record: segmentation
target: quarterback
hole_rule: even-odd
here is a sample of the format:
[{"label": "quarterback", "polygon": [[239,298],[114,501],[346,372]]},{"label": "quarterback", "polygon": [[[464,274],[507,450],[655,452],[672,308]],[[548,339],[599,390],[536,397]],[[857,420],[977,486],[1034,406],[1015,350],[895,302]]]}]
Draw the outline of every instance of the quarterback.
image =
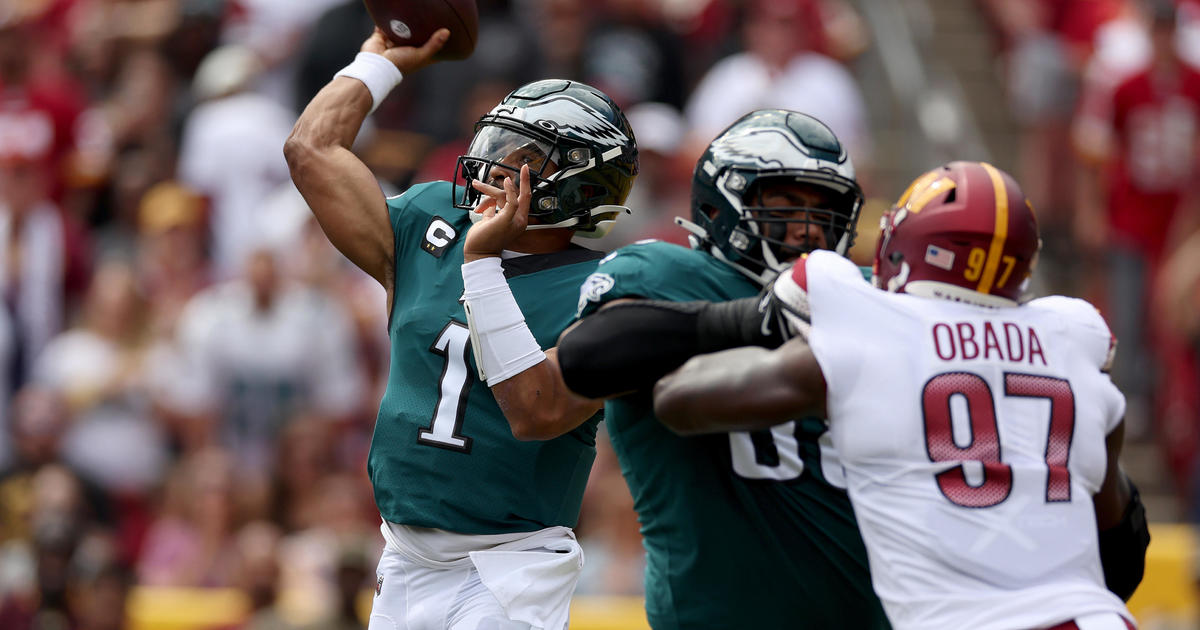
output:
[{"label": "quarterback", "polygon": [[[502,382],[529,361],[538,362],[573,318],[578,285],[594,270],[601,253],[571,245],[572,236],[599,234],[620,211],[638,170],[637,151],[629,124],[609,97],[589,86],[565,80],[545,80],[519,87],[479,121],[468,153],[460,158],[456,174],[462,185],[444,181],[414,186],[397,197],[385,199],[373,175],[348,149],[364,119],[405,74],[426,66],[449,33],[443,28],[422,47],[390,47],[378,31],[365,42],[358,57],[317,94],[300,117],[284,149],[293,178],[333,245],[387,288],[392,364],[373,435],[368,467],[386,546],[379,564],[370,630],[566,629],[569,603],[583,560],[573,532],[594,455],[598,405],[586,401],[568,408],[573,428],[554,441],[523,442],[514,438],[488,386]],[[509,243],[503,258],[490,258],[464,271],[464,244],[473,219],[495,211],[493,196],[515,191],[517,178],[526,203],[533,199],[535,227]],[[473,339],[463,301],[497,313]],[[523,306],[523,335],[506,334],[506,319]],[[481,362],[472,345],[500,349],[498,363]]]}]

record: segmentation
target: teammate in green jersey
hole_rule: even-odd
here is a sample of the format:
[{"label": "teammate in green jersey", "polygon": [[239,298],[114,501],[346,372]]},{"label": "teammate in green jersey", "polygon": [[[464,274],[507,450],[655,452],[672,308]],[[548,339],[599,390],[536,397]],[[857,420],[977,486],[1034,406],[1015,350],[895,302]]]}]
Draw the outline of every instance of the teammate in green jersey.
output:
[{"label": "teammate in green jersey", "polygon": [[[599,236],[619,213],[637,172],[637,151],[629,124],[610,98],[589,86],[565,80],[538,81],[518,88],[480,120],[467,155],[460,157],[455,176],[463,185],[440,182],[417,185],[386,201],[370,171],[349,150],[364,118],[405,74],[426,66],[448,35],[443,29],[421,47],[391,47],[378,30],[363,44],[362,53],[317,95],[301,115],[284,149],[293,179],[333,244],[387,289],[392,363],[367,463],[387,545],[379,564],[370,628],[425,630],[563,630],[582,559],[572,532],[594,455],[599,403],[572,396],[561,409],[573,428],[552,441],[524,442],[515,439],[488,387],[501,385],[510,373],[541,361],[574,315],[578,287],[603,254],[570,244],[573,236]],[[506,243],[504,256],[464,270],[472,220],[495,213],[494,196],[516,191],[518,179],[523,201],[534,204],[530,229]],[[494,319],[473,318],[484,332],[472,339],[464,302],[496,311]],[[471,345],[517,352],[494,364],[474,360]],[[525,315],[522,335],[508,333],[507,311]]]},{"label": "teammate in green jersey", "polygon": [[[638,513],[647,554],[646,608],[655,630],[686,628],[887,628],[887,620],[871,588],[865,551],[841,479],[841,469],[823,437],[823,419],[803,417],[768,430],[686,438],[675,435],[655,420],[648,392],[656,377],[696,352],[777,338],[759,326],[779,324],[771,321],[712,323],[687,310],[668,314],[638,308],[638,302],[651,299],[679,301],[752,299],[790,261],[812,249],[831,249],[845,255],[851,245],[862,196],[845,149],[827,127],[807,115],[777,109],[749,113],[715,139],[697,165],[693,183],[693,221],[681,221],[693,234],[693,250],[655,241],[635,244],[608,255],[581,289],[579,326],[563,335],[554,358],[557,375],[529,370],[511,379],[549,399],[568,389],[591,398],[609,398],[605,411],[609,432]],[[514,428],[531,422],[533,403],[495,392]],[[530,433],[545,438],[573,429],[570,424],[541,421]]]}]

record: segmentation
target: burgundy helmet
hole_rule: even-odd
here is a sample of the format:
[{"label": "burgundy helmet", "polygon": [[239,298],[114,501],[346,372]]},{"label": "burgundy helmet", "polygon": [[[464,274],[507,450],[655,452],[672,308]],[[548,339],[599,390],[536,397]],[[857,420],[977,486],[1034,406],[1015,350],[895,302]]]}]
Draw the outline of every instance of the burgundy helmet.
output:
[{"label": "burgundy helmet", "polygon": [[958,161],[952,162],[923,174],[912,183],[882,220],[874,264],[875,286],[891,291],[992,306],[1016,305],[1034,266],[1040,243],[1034,210],[1012,176],[986,163]]}]

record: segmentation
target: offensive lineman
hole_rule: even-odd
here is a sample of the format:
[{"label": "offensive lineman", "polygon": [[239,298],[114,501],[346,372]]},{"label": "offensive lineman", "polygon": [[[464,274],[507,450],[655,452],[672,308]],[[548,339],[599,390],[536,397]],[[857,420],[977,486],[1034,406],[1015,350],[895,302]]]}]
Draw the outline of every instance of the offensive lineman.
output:
[{"label": "offensive lineman", "polygon": [[887,621],[870,585],[866,557],[847,496],[824,477],[831,468],[818,441],[826,426],[817,416],[768,430],[691,438],[676,437],[654,419],[648,392],[656,379],[683,361],[670,362],[677,344],[711,350],[742,345],[745,339],[758,340],[758,320],[747,335],[736,327],[706,330],[699,341],[685,323],[654,334],[637,334],[640,300],[752,300],[787,262],[817,247],[844,254],[850,247],[862,198],[848,154],[833,133],[813,117],[784,110],[760,110],[746,115],[714,139],[696,167],[692,189],[694,250],[656,241],[626,246],[607,256],[580,291],[580,327],[599,328],[612,337],[605,344],[581,344],[574,332],[562,336],[556,357],[514,377],[512,390],[493,389],[517,435],[545,440],[571,428],[559,419],[538,412],[557,400],[569,400],[576,393],[596,400],[641,389],[640,393],[615,398],[604,404],[608,431],[638,512],[647,558],[645,581],[647,617],[655,630],[710,628],[887,628]]},{"label": "offensive lineman", "polygon": [[773,295],[805,334],[772,351],[747,347],[694,358],[655,386],[655,409],[663,422],[680,433],[758,429],[805,414],[828,414],[833,442],[845,468],[851,498],[868,549],[875,588],[895,628],[1132,630],[1132,617],[1115,593],[1127,598],[1140,582],[1148,536],[1137,491],[1119,468],[1124,399],[1108,377],[1115,342],[1099,313],[1083,300],[1054,296],[1019,304],[1040,243],[1033,211],[1013,178],[986,163],[954,162],[919,177],[886,217],[874,263],[879,291],[864,282],[854,266],[828,253],[814,252],[777,281]]},{"label": "offensive lineman", "polygon": [[[379,564],[370,630],[563,630],[583,559],[572,533],[595,452],[596,405],[565,408],[574,429],[554,441],[520,442],[514,438],[487,386],[504,380],[528,361],[539,361],[573,317],[576,291],[602,254],[570,244],[574,235],[599,235],[622,207],[637,172],[637,151],[629,124],[609,97],[589,86],[565,80],[543,80],[518,88],[480,120],[467,155],[460,158],[455,177],[467,180],[462,187],[444,181],[418,185],[386,201],[372,174],[348,149],[366,116],[406,74],[427,65],[449,35],[443,28],[422,47],[391,47],[378,30],[363,44],[362,52],[317,95],[301,115],[284,149],[293,179],[334,246],[387,288],[391,350],[390,374],[377,419],[368,464],[386,546]],[[492,258],[463,275],[465,235],[473,220],[492,211],[494,195],[516,194],[519,178],[522,198],[536,208],[531,221],[540,224],[509,244],[503,260]],[[473,362],[463,298],[498,307],[477,342],[509,352],[496,363]],[[521,303],[529,326],[516,336],[503,328]]]}]

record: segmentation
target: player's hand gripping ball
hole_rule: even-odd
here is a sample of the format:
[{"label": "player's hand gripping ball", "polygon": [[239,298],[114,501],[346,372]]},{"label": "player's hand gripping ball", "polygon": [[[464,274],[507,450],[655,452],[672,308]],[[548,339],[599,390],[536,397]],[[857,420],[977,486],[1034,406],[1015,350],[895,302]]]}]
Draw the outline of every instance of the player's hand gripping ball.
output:
[{"label": "player's hand gripping ball", "polygon": [[450,37],[434,58],[440,61],[465,59],[471,55],[477,40],[478,12],[475,0],[364,0],[364,4],[378,27],[396,46],[422,46],[439,27],[450,29]]}]

